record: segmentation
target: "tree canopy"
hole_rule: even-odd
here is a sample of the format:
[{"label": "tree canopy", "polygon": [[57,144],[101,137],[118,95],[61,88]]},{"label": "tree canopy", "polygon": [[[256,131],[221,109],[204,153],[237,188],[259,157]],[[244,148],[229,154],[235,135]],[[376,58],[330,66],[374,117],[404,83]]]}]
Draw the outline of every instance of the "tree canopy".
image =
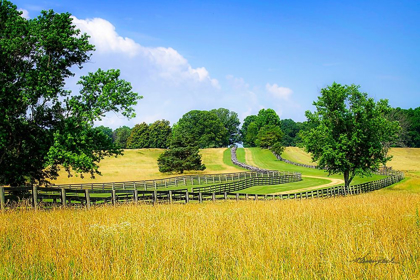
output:
[{"label": "tree canopy", "polygon": [[196,110],[192,110],[184,115],[173,128],[173,137],[172,141],[179,142],[184,142],[182,146],[197,146],[200,148],[207,148],[226,147],[228,144],[228,131],[224,126],[222,122],[214,112]]},{"label": "tree canopy", "polygon": [[201,156],[197,147],[190,146],[186,147],[172,147],[164,152],[159,156],[158,161],[159,171],[163,173],[169,173],[173,172],[182,174],[184,171],[197,170],[201,171],[206,169],[205,165],[201,162]]},{"label": "tree canopy", "polygon": [[276,146],[278,151],[282,150],[278,147],[282,146],[283,133],[280,128],[281,122],[279,117],[276,112],[272,109],[261,109],[257,115],[253,115],[247,116],[244,120],[241,130],[241,137],[244,147],[253,147],[257,146],[263,148],[267,148],[273,146],[276,142],[280,142]]},{"label": "tree canopy", "polygon": [[240,122],[237,113],[224,108],[220,108],[218,109],[214,109],[209,112],[216,114],[216,115],[222,123],[223,125],[227,130],[228,140],[228,144],[231,145],[235,144],[235,143],[239,142],[240,138],[239,129]]},{"label": "tree canopy", "polygon": [[74,95],[65,89],[65,80],[75,74],[71,71],[77,67],[81,68],[89,59],[94,46],[89,43],[87,35],[75,28],[69,13],[58,14],[53,11],[42,11],[39,17],[27,21],[10,1],[2,1],[0,5],[0,167],[0,184],[15,186],[27,183],[48,183],[48,180],[56,177],[61,166],[65,168],[70,175],[72,170],[77,173],[100,174],[97,163],[106,156],[122,154],[119,150],[105,132],[93,127],[93,123],[101,119],[109,111],[119,112],[129,118],[134,116],[133,106],[141,96],[134,92],[129,82],[119,78],[120,74],[119,70],[100,70],[82,77],[78,83],[81,88],[80,93]]},{"label": "tree canopy", "polygon": [[350,86],[333,83],[332,85],[322,89],[320,98],[312,104],[317,108],[315,112],[306,111],[306,115],[311,129],[302,132],[303,141],[307,151],[312,154],[312,159],[318,162],[320,167],[328,170],[329,174],[343,174],[346,188],[347,189],[355,175],[369,175],[390,159],[387,155],[383,143],[395,139],[399,130],[398,122],[389,121],[385,116],[391,109],[386,99],[376,102],[365,93],[359,92],[359,86],[352,85]]},{"label": "tree canopy", "polygon": [[126,126],[122,126],[113,131],[113,138],[114,142],[118,147],[123,149],[127,148],[127,141],[129,137],[131,134],[131,130],[130,128]]}]

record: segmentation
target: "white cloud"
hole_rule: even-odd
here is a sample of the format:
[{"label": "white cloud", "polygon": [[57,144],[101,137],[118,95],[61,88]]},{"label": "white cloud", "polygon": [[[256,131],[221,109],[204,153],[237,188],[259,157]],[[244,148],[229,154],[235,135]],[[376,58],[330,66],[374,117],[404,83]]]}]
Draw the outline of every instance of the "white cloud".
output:
[{"label": "white cloud", "polygon": [[18,9],[18,11],[22,12],[22,15],[21,16],[26,19],[27,19],[31,18],[29,16],[29,12],[27,10],[23,9]]},{"label": "white cloud", "polygon": [[221,87],[216,79],[210,77],[209,72],[203,67],[193,68],[184,57],[171,47],[146,47],[139,44],[130,38],[119,36],[114,26],[108,21],[100,18],[88,19],[84,20],[73,17],[73,21],[80,30],[91,36],[90,42],[95,45],[96,51],[100,54],[110,54],[126,56],[131,59],[131,63],[138,63],[140,68],[143,65],[147,65],[149,73],[156,79],[162,78],[173,83],[175,85],[179,85],[185,83],[193,83],[194,85],[202,83],[206,83],[217,89]]},{"label": "white cloud", "polygon": [[282,87],[281,87],[276,84],[270,85],[268,82],[266,85],[266,89],[270,94],[271,92],[272,96],[278,99],[288,100],[290,96],[291,96],[293,92],[290,88]]}]

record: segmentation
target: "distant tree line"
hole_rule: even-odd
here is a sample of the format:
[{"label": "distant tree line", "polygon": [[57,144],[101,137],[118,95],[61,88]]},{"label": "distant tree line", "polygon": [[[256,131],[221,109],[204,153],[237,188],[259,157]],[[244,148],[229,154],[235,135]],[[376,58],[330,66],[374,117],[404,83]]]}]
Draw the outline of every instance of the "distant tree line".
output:
[{"label": "distant tree line", "polygon": [[[196,146],[200,148],[209,148],[226,147],[240,142],[246,147],[255,147],[268,148],[278,142],[283,146],[298,146],[302,145],[301,133],[311,128],[309,122],[296,122],[291,119],[281,119],[273,109],[261,109],[257,115],[246,116],[241,127],[237,113],[224,108],[207,111],[199,110],[193,110],[183,115],[181,119],[171,127],[168,120],[158,120],[151,124],[141,123],[136,125],[132,128],[125,126],[113,130],[107,127],[101,126],[96,128],[109,137],[113,143],[124,149],[153,148],[168,148],[175,143],[179,146]],[[402,129],[396,139],[391,143],[387,143],[391,147],[420,147],[420,107],[413,109],[394,108],[385,116],[392,121],[398,121]]]}]

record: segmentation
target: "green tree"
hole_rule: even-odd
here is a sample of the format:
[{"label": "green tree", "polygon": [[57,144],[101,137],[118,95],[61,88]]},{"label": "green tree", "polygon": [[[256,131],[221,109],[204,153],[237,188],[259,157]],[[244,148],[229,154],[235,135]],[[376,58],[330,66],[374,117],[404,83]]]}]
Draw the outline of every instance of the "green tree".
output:
[{"label": "green tree", "polygon": [[244,143],[244,147],[255,147],[258,136],[258,127],[256,123],[257,122],[252,122],[248,125]]},{"label": "green tree", "polygon": [[130,149],[135,149],[148,148],[150,147],[149,142],[149,126],[144,122],[140,124],[137,124],[132,128],[131,133],[127,140],[127,148]]},{"label": "green tree", "polygon": [[113,132],[111,128],[103,126],[103,125],[96,127],[96,129],[101,131],[106,135],[113,141]]},{"label": "green tree", "polygon": [[258,114],[257,116],[256,123],[258,127],[258,129],[260,129],[265,126],[269,125],[276,126],[280,127],[281,123],[280,124],[280,119],[276,112],[272,109],[261,109]]},{"label": "green tree", "polygon": [[167,150],[159,156],[158,161],[159,171],[163,173],[167,173],[174,172],[182,174],[185,171],[196,170],[201,171],[207,169],[203,163],[202,165],[201,157],[198,147],[190,147],[173,147]]},{"label": "green tree", "polygon": [[197,145],[201,148],[209,148],[224,147],[228,145],[228,139],[227,130],[215,113],[205,111],[193,110],[183,115],[183,116],[173,128],[173,142],[183,142],[182,146],[192,146]]},{"label": "green tree", "polygon": [[105,113],[112,111],[119,112],[129,118],[134,116],[133,106],[140,97],[132,91],[131,84],[119,78],[119,70],[98,71],[82,77],[78,83],[81,88],[80,94],[72,94],[64,88],[66,79],[74,75],[72,71],[76,67],[82,68],[83,63],[87,62],[94,47],[89,43],[87,34],[81,34],[72,23],[72,19],[68,13],[57,14],[52,11],[42,11],[40,16],[27,21],[10,1],[1,1],[0,6],[0,158],[0,184],[16,186],[28,183],[48,184],[49,179],[56,178],[62,165],[71,177],[70,169],[77,173],[90,173],[92,177],[99,173],[98,162],[106,156],[117,155],[122,153],[105,133],[93,127],[94,122],[101,120]]},{"label": "green tree", "polygon": [[[247,140],[247,136],[248,126],[252,123],[254,122],[255,123],[257,119],[257,116],[255,115],[251,115],[249,116],[248,116],[244,119],[243,124],[240,130],[240,139],[245,147],[253,147],[254,143],[248,143]],[[251,136],[250,138],[252,138]],[[257,129],[258,131],[258,128]]]},{"label": "green tree", "polygon": [[119,147],[123,149],[127,148],[127,141],[129,137],[131,134],[131,130],[130,128],[126,126],[124,126],[117,128],[113,133],[113,139],[115,144]]},{"label": "green tree", "polygon": [[386,154],[383,143],[395,139],[399,130],[398,122],[391,122],[384,117],[391,109],[386,99],[376,102],[365,93],[359,92],[359,86],[352,85],[350,86],[333,83],[332,85],[321,90],[321,96],[313,103],[316,108],[315,112],[306,111],[306,115],[311,128],[302,133],[304,144],[308,152],[312,153],[312,160],[318,162],[321,168],[326,168],[330,174],[343,174],[346,188],[347,190],[352,180],[356,175],[367,176],[391,159]]},{"label": "green tree", "polygon": [[220,108],[218,109],[214,109],[209,112],[211,112],[215,114],[219,119],[227,130],[228,138],[228,144],[231,145],[236,143],[240,141],[239,127],[240,123],[237,113],[224,108]]},{"label": "green tree", "polygon": [[414,109],[411,108],[405,111],[410,123],[409,128],[409,132],[408,132],[410,139],[410,147],[420,147],[420,107],[418,107]]},{"label": "green tree", "polygon": [[169,142],[171,135],[172,130],[170,126],[170,122],[166,120],[158,120],[149,126],[149,144],[150,148],[166,148],[169,146]]},{"label": "green tree", "polygon": [[301,128],[301,124],[296,122],[291,119],[284,119],[280,121],[281,125],[280,126],[281,130],[284,134],[283,141],[282,139],[282,144],[285,146],[296,146],[297,142],[299,141],[299,137],[298,135]]},{"label": "green tree", "polygon": [[[256,143],[258,147],[263,148],[268,148],[272,146],[277,143],[280,145],[283,137],[283,133],[280,128],[280,127],[272,125],[266,125],[260,129],[257,135],[257,138]],[[278,150],[278,146],[277,144],[277,148]]]}]

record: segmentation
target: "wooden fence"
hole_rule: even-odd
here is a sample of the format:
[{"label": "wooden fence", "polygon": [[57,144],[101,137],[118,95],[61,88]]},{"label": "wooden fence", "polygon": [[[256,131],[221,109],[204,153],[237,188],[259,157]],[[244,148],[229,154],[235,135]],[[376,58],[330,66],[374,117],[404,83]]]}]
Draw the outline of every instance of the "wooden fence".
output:
[{"label": "wooden fence", "polygon": [[[239,190],[258,185],[266,185],[283,183],[289,180],[298,180],[298,175],[289,174],[281,176],[269,177],[256,177],[245,179],[239,182],[233,182],[211,186],[195,188],[190,193],[187,189],[171,190],[139,190],[135,189],[117,190],[103,190],[52,188],[25,187],[17,188],[10,188],[0,187],[0,195],[1,209],[13,208],[14,204],[20,207],[32,207],[36,209],[40,207],[57,206],[81,206],[89,208],[93,205],[102,204],[110,204],[114,205],[122,202],[167,203],[171,203],[180,202],[185,203],[194,202],[202,202],[208,200],[233,199],[237,200],[256,199],[304,199],[334,197],[342,195],[353,195],[377,190],[391,185],[400,181],[404,178],[404,173],[395,171],[394,173],[383,179],[352,186],[346,191],[343,186],[336,186],[328,188],[284,194],[266,195],[236,193]],[[22,205],[21,201],[30,201],[27,203]]]},{"label": "wooden fence", "polygon": [[274,170],[255,171],[231,173],[213,174],[192,175],[188,175],[166,178],[151,180],[128,181],[122,182],[97,183],[81,184],[70,184],[52,185],[55,187],[70,189],[79,189],[81,190],[86,189],[95,190],[99,189],[102,190],[123,189],[121,190],[132,189],[152,190],[166,188],[170,187],[189,186],[220,183],[245,179],[248,178],[270,176],[278,176],[281,172]]},{"label": "wooden fence", "polygon": [[[297,166],[298,166],[315,169],[321,169],[316,165],[310,165],[294,162],[283,158],[279,155],[272,151],[272,152],[277,159],[284,162]],[[392,175],[395,171],[390,167],[383,166],[380,169],[373,173],[380,175]],[[323,168],[326,170],[327,170],[327,168]]]}]

